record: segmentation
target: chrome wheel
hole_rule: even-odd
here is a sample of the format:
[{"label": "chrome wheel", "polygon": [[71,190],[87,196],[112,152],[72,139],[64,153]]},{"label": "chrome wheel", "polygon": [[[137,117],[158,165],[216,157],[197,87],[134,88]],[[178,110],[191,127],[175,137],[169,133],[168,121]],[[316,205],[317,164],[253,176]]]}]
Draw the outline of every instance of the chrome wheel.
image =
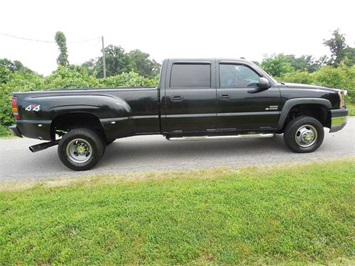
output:
[{"label": "chrome wheel", "polygon": [[318,136],[316,128],[314,126],[307,124],[308,125],[304,125],[297,129],[296,133],[295,134],[295,140],[298,145],[302,148],[306,148],[312,146],[317,140]]},{"label": "chrome wheel", "polygon": [[89,142],[84,139],[77,138],[70,141],[67,146],[66,151],[67,157],[72,161],[76,163],[84,163],[90,160],[92,156],[92,147]]}]

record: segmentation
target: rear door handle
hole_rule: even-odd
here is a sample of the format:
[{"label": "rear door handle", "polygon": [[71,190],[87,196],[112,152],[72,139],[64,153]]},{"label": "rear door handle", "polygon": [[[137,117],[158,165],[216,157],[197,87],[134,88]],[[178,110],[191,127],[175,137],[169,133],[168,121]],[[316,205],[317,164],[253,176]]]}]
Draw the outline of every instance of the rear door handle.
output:
[{"label": "rear door handle", "polygon": [[179,96],[175,95],[177,96],[170,96],[170,100],[173,102],[182,102],[183,100],[183,96]]},{"label": "rear door handle", "polygon": [[223,94],[218,97],[222,100],[228,100],[232,97],[231,96],[230,94]]}]

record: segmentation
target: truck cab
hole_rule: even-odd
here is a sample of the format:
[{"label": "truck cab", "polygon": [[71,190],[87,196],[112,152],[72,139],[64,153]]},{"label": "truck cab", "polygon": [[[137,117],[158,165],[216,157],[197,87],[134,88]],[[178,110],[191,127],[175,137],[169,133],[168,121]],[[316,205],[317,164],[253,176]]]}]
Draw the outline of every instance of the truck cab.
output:
[{"label": "truck cab", "polygon": [[234,134],[244,132],[263,132],[276,130],[282,107],[279,88],[276,82],[253,63],[243,60],[183,60],[164,60],[162,68],[162,78],[160,82],[161,93],[160,97],[163,108],[161,117],[166,120],[163,126],[163,132],[170,136],[203,134],[201,135],[226,134]]}]

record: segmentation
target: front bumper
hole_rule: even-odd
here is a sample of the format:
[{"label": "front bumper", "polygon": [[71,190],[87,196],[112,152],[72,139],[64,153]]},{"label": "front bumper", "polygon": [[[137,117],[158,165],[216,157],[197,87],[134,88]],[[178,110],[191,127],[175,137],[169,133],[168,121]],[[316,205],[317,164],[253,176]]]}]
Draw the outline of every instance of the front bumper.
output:
[{"label": "front bumper", "polygon": [[348,111],[345,107],[344,109],[341,109],[331,110],[331,122],[330,133],[339,131],[340,130],[344,128],[347,123],[348,115]]},{"label": "front bumper", "polygon": [[18,137],[22,137],[22,135],[20,131],[16,125],[14,125],[7,128],[10,130],[11,134]]}]

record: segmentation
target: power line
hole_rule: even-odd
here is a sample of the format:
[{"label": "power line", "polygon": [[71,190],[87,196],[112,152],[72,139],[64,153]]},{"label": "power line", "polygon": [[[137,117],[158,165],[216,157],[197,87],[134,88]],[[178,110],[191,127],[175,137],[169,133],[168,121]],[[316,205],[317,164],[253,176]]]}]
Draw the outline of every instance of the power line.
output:
[{"label": "power line", "polygon": [[69,43],[80,43],[89,42],[96,41],[101,39],[101,37],[97,37],[95,38],[84,40],[72,41],[66,42]]},{"label": "power line", "polygon": [[[54,41],[41,40],[35,39],[22,37],[9,34],[1,33],[0,34],[1,35],[8,37],[22,40],[35,42],[50,43],[57,43]],[[94,41],[102,39],[100,38],[102,37],[98,37],[94,38],[85,40],[71,41],[67,41],[68,44],[74,43],[73,44],[77,43],[81,43]]]},{"label": "power line", "polygon": [[54,41],[50,41],[40,40],[33,39],[22,37],[12,35],[8,34],[0,33],[0,35],[1,35],[12,38],[19,39],[23,40],[36,42],[51,43],[55,43]]}]

